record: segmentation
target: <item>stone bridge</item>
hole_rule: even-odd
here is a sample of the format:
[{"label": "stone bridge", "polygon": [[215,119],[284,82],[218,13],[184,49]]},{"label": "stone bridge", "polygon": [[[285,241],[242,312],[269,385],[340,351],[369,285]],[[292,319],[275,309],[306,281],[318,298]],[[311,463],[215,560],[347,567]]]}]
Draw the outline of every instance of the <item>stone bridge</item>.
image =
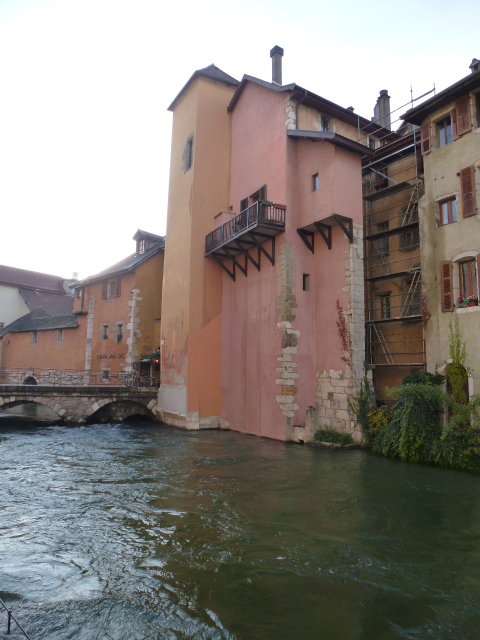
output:
[{"label": "stone bridge", "polygon": [[158,388],[152,388],[115,386],[68,386],[62,387],[56,386],[0,385],[0,410],[28,403],[32,403],[45,406],[52,410],[66,424],[77,425],[96,422],[121,422],[127,418],[136,415],[145,416],[157,421],[156,411]]}]

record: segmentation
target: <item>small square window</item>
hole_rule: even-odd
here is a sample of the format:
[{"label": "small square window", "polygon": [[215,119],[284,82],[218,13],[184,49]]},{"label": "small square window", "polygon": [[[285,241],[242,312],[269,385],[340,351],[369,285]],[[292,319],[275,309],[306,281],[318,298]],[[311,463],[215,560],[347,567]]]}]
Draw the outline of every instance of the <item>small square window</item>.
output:
[{"label": "small square window", "polygon": [[328,132],[329,130],[329,119],[323,116],[321,116],[321,124],[320,131],[323,132]]},{"label": "small square window", "polygon": [[309,292],[310,290],[310,274],[305,274],[304,272],[303,277],[303,291]]},{"label": "small square window", "polygon": [[314,191],[318,191],[319,189],[319,180],[318,173],[316,173],[312,175],[312,190]]},{"label": "small square window", "polygon": [[59,343],[59,344],[63,342],[63,329],[58,329],[57,332],[57,343]]},{"label": "small square window", "polygon": [[450,198],[450,199],[443,201],[439,203],[440,221],[440,226],[445,226],[453,223],[457,221],[457,215],[456,198]]},{"label": "small square window", "polygon": [[102,369],[101,376],[102,382],[108,382],[110,379],[111,375],[111,371],[108,369],[104,369],[103,371]]},{"label": "small square window", "polygon": [[37,331],[33,331],[32,334],[32,344],[37,344]]},{"label": "small square window", "polygon": [[102,324],[101,327],[101,338],[102,340],[106,340],[108,339],[109,331],[109,325],[107,324]]},{"label": "small square window", "polygon": [[115,334],[115,338],[118,345],[122,340],[123,336],[124,324],[122,323],[116,323]]}]

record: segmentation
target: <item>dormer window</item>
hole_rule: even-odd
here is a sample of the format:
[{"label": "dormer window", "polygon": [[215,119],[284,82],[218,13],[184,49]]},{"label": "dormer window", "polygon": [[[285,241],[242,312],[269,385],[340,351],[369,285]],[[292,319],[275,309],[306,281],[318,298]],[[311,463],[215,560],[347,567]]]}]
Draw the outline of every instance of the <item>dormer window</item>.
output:
[{"label": "dormer window", "polygon": [[144,239],[137,241],[137,253],[140,255],[145,253],[145,239]]}]

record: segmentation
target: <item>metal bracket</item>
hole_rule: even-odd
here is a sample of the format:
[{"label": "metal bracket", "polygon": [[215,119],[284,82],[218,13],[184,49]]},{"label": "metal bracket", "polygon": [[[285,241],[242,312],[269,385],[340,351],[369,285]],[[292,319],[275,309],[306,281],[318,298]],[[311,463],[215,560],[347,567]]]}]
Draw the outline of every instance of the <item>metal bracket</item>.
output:
[{"label": "metal bracket", "polygon": [[233,272],[231,272],[217,256],[213,255],[214,260],[218,263],[221,267],[232,279],[235,283],[235,263],[233,263]]}]

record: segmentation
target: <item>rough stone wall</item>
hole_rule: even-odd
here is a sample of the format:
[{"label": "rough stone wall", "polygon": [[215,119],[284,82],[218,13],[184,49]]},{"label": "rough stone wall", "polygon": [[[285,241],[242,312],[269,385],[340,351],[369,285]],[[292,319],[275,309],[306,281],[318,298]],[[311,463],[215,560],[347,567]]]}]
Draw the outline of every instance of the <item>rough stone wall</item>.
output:
[{"label": "rough stone wall", "polygon": [[139,289],[132,289],[131,294],[131,300],[128,301],[128,306],[130,310],[128,314],[129,322],[127,325],[127,331],[131,332],[127,339],[127,354],[125,360],[125,371],[129,372],[133,371],[133,366],[140,354],[136,348],[136,338],[142,337],[138,327],[139,323],[138,310],[138,303],[143,300],[139,295]]},{"label": "rough stone wall", "polygon": [[85,371],[89,373],[91,371],[92,353],[93,332],[94,328],[94,314],[95,298],[92,294],[89,299],[88,311],[87,320],[87,334],[86,338],[85,361]]},{"label": "rough stone wall", "polygon": [[276,359],[281,365],[275,369],[280,375],[276,382],[280,392],[276,397],[281,413],[286,418],[286,440],[291,438],[291,421],[299,407],[295,402],[295,396],[297,392],[296,380],[300,377],[295,371],[297,365],[293,359],[299,350],[297,344],[300,337],[300,332],[291,326],[296,317],[294,310],[298,307],[293,290],[295,261],[292,256],[293,249],[291,243],[284,243],[280,249],[277,264],[279,275],[276,279],[280,284],[280,294],[277,298],[277,312],[280,317],[280,321],[277,326],[281,333],[282,343],[281,354]]},{"label": "rough stone wall", "polygon": [[363,230],[360,225],[353,225],[353,242],[345,252],[345,263],[346,285],[343,290],[349,296],[348,307],[343,313],[351,339],[352,348],[350,354],[345,354],[351,361],[352,367],[345,363],[345,371],[325,370],[316,372],[316,418],[310,419],[310,424],[314,423],[316,419],[320,428],[330,428],[338,431],[351,433],[357,443],[363,439],[360,428],[356,426],[354,416],[348,404],[348,399],[355,397],[360,388],[360,384],[365,374],[364,368],[365,354],[364,296],[363,251]]},{"label": "rough stone wall", "polygon": [[297,103],[293,100],[288,95],[285,100],[285,108],[286,118],[285,125],[287,129],[296,129],[296,107]]}]

